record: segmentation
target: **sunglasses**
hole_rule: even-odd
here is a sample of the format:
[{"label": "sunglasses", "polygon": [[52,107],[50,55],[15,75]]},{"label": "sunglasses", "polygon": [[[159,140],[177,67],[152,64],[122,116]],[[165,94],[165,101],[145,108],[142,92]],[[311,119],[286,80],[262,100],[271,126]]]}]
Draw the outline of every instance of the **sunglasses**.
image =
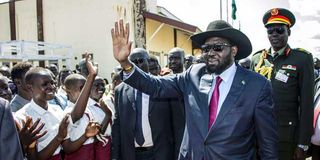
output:
[{"label": "sunglasses", "polygon": [[212,50],[215,52],[219,52],[223,51],[225,47],[230,47],[232,46],[224,43],[222,44],[211,44],[213,45],[206,44],[201,46],[201,49],[203,53],[207,53],[211,51]]},{"label": "sunglasses", "polygon": [[147,59],[140,58],[142,59],[136,59],[132,60],[133,63],[138,64],[145,63],[143,62]]},{"label": "sunglasses", "polygon": [[268,34],[273,34],[275,32],[278,34],[283,34],[285,31],[285,29],[281,27],[279,28],[268,28],[267,31]]}]

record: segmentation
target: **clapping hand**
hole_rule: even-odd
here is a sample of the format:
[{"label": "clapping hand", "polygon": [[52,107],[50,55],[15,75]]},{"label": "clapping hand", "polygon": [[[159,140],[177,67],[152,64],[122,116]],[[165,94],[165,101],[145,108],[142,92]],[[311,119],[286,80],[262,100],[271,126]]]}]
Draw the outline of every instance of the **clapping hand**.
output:
[{"label": "clapping hand", "polygon": [[67,135],[67,130],[69,122],[69,114],[67,114],[60,123],[59,128],[59,130],[57,136],[56,136],[58,140],[62,142]]},{"label": "clapping hand", "polygon": [[101,107],[101,109],[105,112],[106,116],[110,117],[107,119],[111,118],[112,114],[112,112],[109,108],[107,104],[106,104],[103,99],[102,97],[99,101],[99,103]]},{"label": "clapping hand", "polygon": [[22,128],[20,125],[17,121],[15,121],[18,131],[20,140],[22,144],[24,149],[33,148],[35,148],[37,140],[42,137],[47,133],[47,131],[43,131],[41,134],[40,132],[44,126],[45,125],[44,123],[40,123],[40,119],[37,119],[35,123],[32,122],[32,118],[28,116],[26,117],[26,121],[22,120]]},{"label": "clapping hand", "polygon": [[98,134],[101,127],[97,122],[91,121],[90,121],[87,126],[85,132],[85,137],[88,138],[93,137]]}]

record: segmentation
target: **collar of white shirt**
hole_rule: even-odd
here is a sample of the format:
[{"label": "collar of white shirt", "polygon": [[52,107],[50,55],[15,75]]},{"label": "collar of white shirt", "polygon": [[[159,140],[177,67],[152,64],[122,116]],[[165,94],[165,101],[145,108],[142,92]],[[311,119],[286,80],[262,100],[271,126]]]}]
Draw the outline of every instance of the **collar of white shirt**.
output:
[{"label": "collar of white shirt", "polygon": [[231,66],[219,75],[213,74],[213,79],[215,79],[218,75],[223,81],[223,82],[227,83],[231,80],[233,80],[234,75],[235,77],[236,69],[237,68],[234,62]]},{"label": "collar of white shirt", "polygon": [[88,105],[91,106],[96,105],[94,104],[99,103],[97,102],[91,98],[89,98],[88,101]]},{"label": "collar of white shirt", "polygon": [[46,110],[34,102],[33,98],[30,103],[34,110],[36,112],[40,115],[42,115],[48,111]]},{"label": "collar of white shirt", "polygon": [[50,112],[54,113],[58,111],[59,111],[59,112],[63,110],[57,105],[51,104],[50,104],[47,102],[48,107],[47,110],[46,110],[34,102],[33,98],[30,102],[30,106],[32,106],[32,108],[37,114],[42,115],[48,112]]}]

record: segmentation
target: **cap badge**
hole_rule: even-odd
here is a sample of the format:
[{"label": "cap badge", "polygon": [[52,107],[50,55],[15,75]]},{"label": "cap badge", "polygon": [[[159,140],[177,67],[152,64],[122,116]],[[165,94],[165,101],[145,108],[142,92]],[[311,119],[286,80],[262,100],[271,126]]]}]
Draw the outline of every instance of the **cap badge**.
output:
[{"label": "cap badge", "polygon": [[277,16],[279,12],[277,8],[275,8],[271,10],[271,15],[275,16],[276,14]]}]

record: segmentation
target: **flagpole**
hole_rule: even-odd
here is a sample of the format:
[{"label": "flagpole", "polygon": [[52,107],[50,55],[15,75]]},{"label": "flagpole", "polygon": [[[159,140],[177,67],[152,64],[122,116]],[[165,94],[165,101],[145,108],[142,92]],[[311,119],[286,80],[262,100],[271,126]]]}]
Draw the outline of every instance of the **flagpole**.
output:
[{"label": "flagpole", "polygon": [[222,20],[222,0],[220,0],[220,20]]},{"label": "flagpole", "polygon": [[226,0],[227,8],[226,15],[227,13],[227,21],[229,24],[229,5],[228,0]]}]

